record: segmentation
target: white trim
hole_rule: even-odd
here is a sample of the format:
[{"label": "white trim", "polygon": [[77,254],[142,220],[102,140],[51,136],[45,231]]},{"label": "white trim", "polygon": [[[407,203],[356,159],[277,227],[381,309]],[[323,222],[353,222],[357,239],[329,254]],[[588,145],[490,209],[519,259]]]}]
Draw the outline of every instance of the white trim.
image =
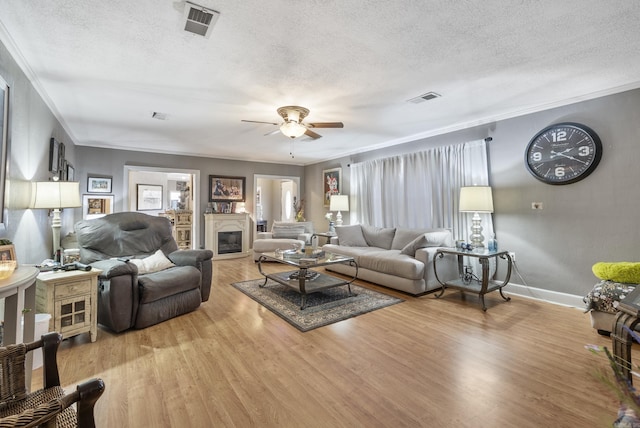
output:
[{"label": "white trim", "polygon": [[123,190],[123,202],[128,209],[130,200],[129,191],[129,176],[132,171],[158,172],[163,173],[175,173],[190,174],[194,176],[193,181],[193,188],[191,192],[191,196],[193,205],[192,226],[192,248],[196,249],[200,248],[200,230],[199,226],[200,220],[200,212],[199,201],[200,183],[200,170],[195,170],[183,168],[173,168],[151,167],[142,166],[124,165]]},{"label": "white trim", "polygon": [[531,287],[519,284],[510,283],[502,290],[508,295],[515,295],[564,306],[572,307],[581,309],[585,307],[585,303],[583,301],[583,296],[580,296],[543,289]]}]

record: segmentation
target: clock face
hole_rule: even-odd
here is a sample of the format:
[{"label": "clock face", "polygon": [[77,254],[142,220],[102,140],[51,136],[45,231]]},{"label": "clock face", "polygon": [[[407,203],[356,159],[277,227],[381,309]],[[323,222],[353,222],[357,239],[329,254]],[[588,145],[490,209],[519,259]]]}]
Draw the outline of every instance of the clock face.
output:
[{"label": "clock face", "polygon": [[539,180],[549,184],[557,185],[574,183],[586,177],[597,167],[602,155],[602,145],[600,139],[594,131],[584,125],[566,122],[549,126],[541,131],[529,142],[525,154],[525,163],[530,173]]}]

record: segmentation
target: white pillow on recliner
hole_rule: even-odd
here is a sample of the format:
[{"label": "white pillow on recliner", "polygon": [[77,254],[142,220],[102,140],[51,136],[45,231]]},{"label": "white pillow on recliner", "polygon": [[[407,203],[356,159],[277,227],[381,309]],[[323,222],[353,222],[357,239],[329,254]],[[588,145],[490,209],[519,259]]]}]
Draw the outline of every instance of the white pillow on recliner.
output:
[{"label": "white pillow on recliner", "polygon": [[161,250],[157,250],[154,254],[148,257],[141,259],[130,259],[129,262],[135,264],[138,269],[138,274],[143,274],[156,272],[175,266],[164,254]]}]

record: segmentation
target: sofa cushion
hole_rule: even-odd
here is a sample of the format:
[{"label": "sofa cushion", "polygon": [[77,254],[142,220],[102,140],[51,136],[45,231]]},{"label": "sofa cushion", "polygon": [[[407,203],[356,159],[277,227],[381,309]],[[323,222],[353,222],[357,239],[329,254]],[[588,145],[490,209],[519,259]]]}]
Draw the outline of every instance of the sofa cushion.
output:
[{"label": "sofa cushion", "polygon": [[313,234],[314,233],[314,229],[313,222],[309,221],[299,222],[274,221],[272,227],[272,233],[275,226],[292,226],[297,227],[302,226],[304,227],[304,231],[300,233],[309,233]]},{"label": "sofa cushion", "polygon": [[371,226],[366,225],[362,225],[362,232],[365,240],[368,245],[372,247],[376,247],[384,249],[390,249],[394,238],[396,228],[382,228]]},{"label": "sofa cushion", "polygon": [[138,269],[138,273],[139,275],[156,272],[175,266],[164,254],[161,250],[157,250],[153,255],[140,259],[131,259],[130,262],[135,265]]},{"label": "sofa cushion", "polygon": [[408,244],[425,233],[436,230],[434,229],[416,229],[400,228],[396,228],[396,230],[392,244],[391,249],[401,250]]},{"label": "sofa cushion", "polygon": [[178,266],[156,272],[138,276],[138,280],[140,288],[140,304],[147,303],[168,297],[200,287],[201,276],[199,270],[192,266]]},{"label": "sofa cushion", "polygon": [[399,253],[411,256],[415,256],[416,250],[420,248],[431,247],[447,247],[449,243],[449,239],[450,233],[447,231],[436,231],[425,233],[419,236],[405,246]]},{"label": "sofa cushion", "polygon": [[347,226],[339,226],[335,228],[339,243],[341,246],[356,247],[367,247],[368,245],[364,238],[361,225],[351,225]]},{"label": "sofa cushion", "polygon": [[296,239],[300,234],[305,233],[305,229],[304,225],[288,224],[279,224],[272,227],[273,238],[278,239]]},{"label": "sofa cushion", "polygon": [[379,250],[366,253],[357,258],[359,268],[367,269],[409,279],[422,279],[424,275],[425,264],[410,256],[401,254],[399,250]]}]

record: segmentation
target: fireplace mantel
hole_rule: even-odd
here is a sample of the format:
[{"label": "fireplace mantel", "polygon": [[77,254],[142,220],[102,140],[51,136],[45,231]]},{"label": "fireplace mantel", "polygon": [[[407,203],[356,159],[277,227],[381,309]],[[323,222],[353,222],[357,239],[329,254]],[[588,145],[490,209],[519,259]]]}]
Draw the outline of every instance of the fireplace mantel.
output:
[{"label": "fireplace mantel", "polygon": [[[205,220],[205,248],[212,251],[214,260],[237,258],[249,256],[250,219],[247,213],[239,214],[204,214]],[[241,245],[238,249],[228,253],[227,245],[220,241],[220,237],[224,238],[234,232],[239,232],[240,236],[238,240]]]}]

